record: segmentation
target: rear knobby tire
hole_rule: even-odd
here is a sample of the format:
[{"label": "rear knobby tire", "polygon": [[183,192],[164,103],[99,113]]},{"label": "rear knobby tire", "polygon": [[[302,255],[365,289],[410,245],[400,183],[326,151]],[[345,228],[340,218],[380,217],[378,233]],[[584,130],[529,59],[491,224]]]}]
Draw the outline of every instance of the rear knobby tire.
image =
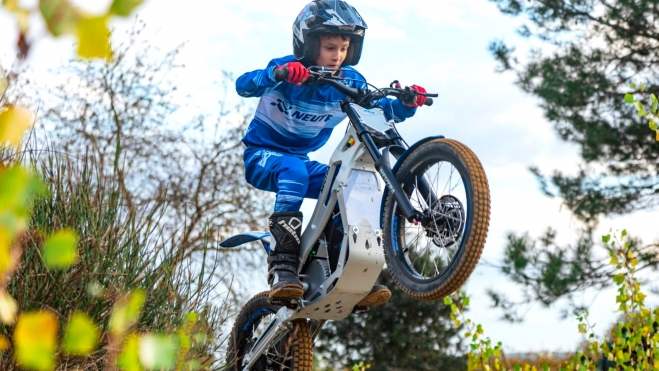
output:
[{"label": "rear knobby tire", "polygon": [[[256,295],[245,304],[237,316],[230,335],[227,353],[227,361],[228,369],[234,371],[243,370],[242,361],[245,354],[251,349],[257,336],[261,335],[258,330],[263,331],[269,321],[281,307],[270,304],[268,291]],[[286,371],[311,371],[313,362],[312,355],[312,341],[310,327],[306,320],[295,320],[292,332],[288,332],[279,343],[272,345],[259,359],[252,370],[259,371],[280,370],[282,363]]]},{"label": "rear knobby tire", "polygon": [[[431,140],[418,146],[395,167],[395,176],[415,209],[432,213],[435,226],[425,227],[409,222],[401,215],[394,198],[390,192],[386,192],[382,218],[385,255],[388,269],[397,285],[409,296],[422,300],[437,300],[449,295],[460,288],[467,280],[475,268],[483,250],[489,226],[490,210],[490,195],[486,175],[480,161],[470,149],[458,141],[443,138]],[[431,184],[443,174],[449,179],[446,184],[433,187],[437,199],[443,198],[444,206],[431,206],[443,203],[428,201],[429,197],[420,196],[417,185],[422,175]],[[439,261],[444,252],[448,257],[446,262]],[[426,275],[426,270],[433,271]],[[459,176],[460,180],[454,181]]]}]

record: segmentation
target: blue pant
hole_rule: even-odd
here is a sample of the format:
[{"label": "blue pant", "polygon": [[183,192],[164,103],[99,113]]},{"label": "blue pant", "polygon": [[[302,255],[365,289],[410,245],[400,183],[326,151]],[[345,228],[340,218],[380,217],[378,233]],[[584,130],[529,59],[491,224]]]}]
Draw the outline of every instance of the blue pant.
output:
[{"label": "blue pant", "polygon": [[315,161],[311,161],[307,156],[300,156],[282,153],[267,149],[255,148],[247,148],[244,152],[245,175],[247,182],[258,189],[276,192],[275,212],[290,211],[299,211],[304,198],[318,199],[328,166]]}]

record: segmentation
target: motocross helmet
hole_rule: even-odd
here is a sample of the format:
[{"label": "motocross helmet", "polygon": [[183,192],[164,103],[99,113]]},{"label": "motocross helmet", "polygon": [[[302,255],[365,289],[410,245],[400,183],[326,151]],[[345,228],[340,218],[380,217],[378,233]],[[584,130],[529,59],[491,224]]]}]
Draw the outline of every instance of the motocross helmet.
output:
[{"label": "motocross helmet", "polygon": [[319,36],[325,34],[331,34],[346,35],[350,37],[350,45],[342,65],[356,65],[360,59],[365,31],[367,26],[355,8],[341,0],[314,0],[305,6],[297,17],[293,25],[293,45],[295,58],[307,64],[313,63],[318,57],[320,52],[320,41]]}]

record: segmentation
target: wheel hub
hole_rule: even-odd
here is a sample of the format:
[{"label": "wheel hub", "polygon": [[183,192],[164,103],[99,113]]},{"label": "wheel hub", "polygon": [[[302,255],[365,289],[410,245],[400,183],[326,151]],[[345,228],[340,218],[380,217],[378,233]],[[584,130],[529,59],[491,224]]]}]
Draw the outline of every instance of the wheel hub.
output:
[{"label": "wheel hub", "polygon": [[449,247],[455,245],[461,236],[465,226],[466,216],[462,203],[455,197],[451,195],[446,195],[441,197],[429,211],[430,217],[430,222],[428,227],[426,228],[427,236],[432,238],[433,243],[439,247]]}]

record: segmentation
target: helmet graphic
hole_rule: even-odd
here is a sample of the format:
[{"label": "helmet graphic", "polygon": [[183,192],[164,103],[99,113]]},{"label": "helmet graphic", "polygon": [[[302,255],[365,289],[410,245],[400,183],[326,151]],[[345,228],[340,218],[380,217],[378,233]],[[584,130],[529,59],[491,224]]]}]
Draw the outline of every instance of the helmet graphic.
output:
[{"label": "helmet graphic", "polygon": [[355,8],[341,0],[314,0],[305,6],[297,17],[293,25],[293,39],[294,55],[296,59],[312,64],[318,57],[320,52],[320,43],[319,36],[325,34],[347,35],[351,38],[349,48],[345,59],[342,65],[356,65],[360,59],[365,31],[367,26]]}]

